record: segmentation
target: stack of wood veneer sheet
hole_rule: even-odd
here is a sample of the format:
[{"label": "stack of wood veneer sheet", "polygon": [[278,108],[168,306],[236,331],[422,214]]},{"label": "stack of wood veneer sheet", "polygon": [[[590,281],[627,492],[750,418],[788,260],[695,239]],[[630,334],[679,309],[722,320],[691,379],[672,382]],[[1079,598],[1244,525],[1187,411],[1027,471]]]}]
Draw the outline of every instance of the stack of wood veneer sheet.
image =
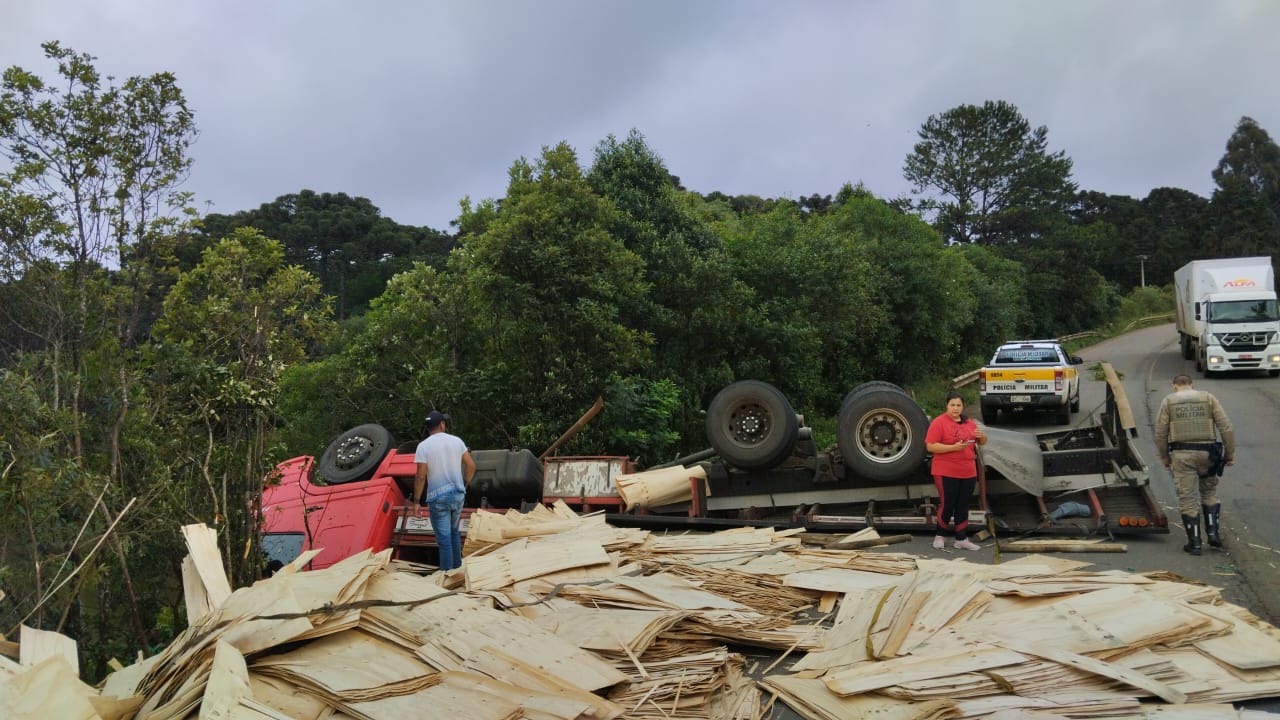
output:
[{"label": "stack of wood veneer sheet", "polygon": [[471,518],[463,568],[448,573],[407,571],[386,554],[362,553],[322,570],[304,570],[310,554],[252,586],[229,590],[213,536],[203,525],[184,528],[192,558],[183,566],[190,625],[164,651],[116,671],[95,688],[79,680],[72,640],[26,627],[18,640],[0,646],[0,717],[79,719],[328,720],[363,719],[528,720],[634,718],[732,720],[785,716],[780,704],[802,718],[887,720],[1111,718],[1207,720],[1274,716],[1232,709],[1232,701],[1280,696],[1280,630],[1222,599],[1218,589],[1159,573],[1092,572],[1080,561],[1030,554],[1000,565],[929,559],[886,550],[842,551],[805,546],[803,532],[749,528],[713,533],[665,534],[616,527],[560,505],[525,514],[479,512]]}]

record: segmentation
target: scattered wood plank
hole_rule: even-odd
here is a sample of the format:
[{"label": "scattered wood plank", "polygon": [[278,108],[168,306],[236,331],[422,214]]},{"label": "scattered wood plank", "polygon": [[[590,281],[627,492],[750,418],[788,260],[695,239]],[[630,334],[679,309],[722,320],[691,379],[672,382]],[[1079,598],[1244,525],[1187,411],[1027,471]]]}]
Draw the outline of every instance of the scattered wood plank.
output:
[{"label": "scattered wood plank", "polygon": [[909,534],[899,534],[881,537],[839,541],[826,546],[826,549],[833,550],[855,550],[910,542],[913,537]]},{"label": "scattered wood plank", "polygon": [[20,627],[19,642],[20,647],[19,663],[24,666],[35,666],[50,657],[58,656],[62,658],[73,673],[79,674],[77,643],[71,638],[56,632],[41,630],[23,625]]},{"label": "scattered wood plank", "polygon": [[636,507],[649,508],[690,501],[692,497],[691,479],[706,483],[706,469],[701,464],[690,467],[677,466],[629,474],[620,475],[616,478],[615,483],[619,497],[623,500],[628,511]]},{"label": "scattered wood plank", "polygon": [[[75,646],[31,632],[15,644],[0,638],[0,717],[195,718],[223,720],[456,718],[506,720],[521,718],[758,720],[767,712],[760,690],[772,692],[804,718],[876,717],[885,720],[1124,717],[1171,720],[1228,717],[1225,703],[1280,695],[1280,631],[1221,598],[1221,590],[1165,573],[1090,572],[1082,562],[1035,553],[998,566],[967,559],[927,559],[887,551],[847,550],[839,546],[888,541],[871,531],[819,539],[802,532],[752,528],[664,535],[609,526],[600,516],[576,516],[564,505],[522,514],[477,513],[463,571],[422,575],[390,563],[388,554],[361,553],[323,570],[303,572],[307,556],[214,605],[205,585],[218,576],[194,549],[184,572],[193,624],[162,652],[111,673],[98,691],[80,683],[68,663]],[[758,686],[730,644],[785,651]],[[193,546],[217,549],[216,539],[195,528]],[[1038,553],[1055,552],[1052,541],[1030,541]],[[32,666],[12,662],[6,654],[22,659],[46,658]],[[1105,543],[1076,541],[1091,552]]]},{"label": "scattered wood plank", "polygon": [[202,523],[183,526],[182,532],[198,574],[203,584],[203,589],[207,597],[208,607],[218,607],[230,596],[231,590],[225,571],[217,541],[216,531]]},{"label": "scattered wood plank", "polygon": [[1122,543],[1110,543],[1079,541],[1021,541],[1001,542],[1001,551],[1015,553],[1021,552],[1034,553],[1057,552],[1078,553],[1120,553],[1127,552],[1127,545]]}]

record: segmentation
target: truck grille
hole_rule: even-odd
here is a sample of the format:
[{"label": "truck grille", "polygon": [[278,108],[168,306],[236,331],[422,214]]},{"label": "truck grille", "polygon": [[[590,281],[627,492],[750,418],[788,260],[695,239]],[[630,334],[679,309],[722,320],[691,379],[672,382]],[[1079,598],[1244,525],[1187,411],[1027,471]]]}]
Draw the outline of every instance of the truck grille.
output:
[{"label": "truck grille", "polygon": [[1223,348],[1232,352],[1261,352],[1268,346],[1271,336],[1271,332],[1257,332],[1253,333],[1225,333],[1217,334],[1216,337]]}]

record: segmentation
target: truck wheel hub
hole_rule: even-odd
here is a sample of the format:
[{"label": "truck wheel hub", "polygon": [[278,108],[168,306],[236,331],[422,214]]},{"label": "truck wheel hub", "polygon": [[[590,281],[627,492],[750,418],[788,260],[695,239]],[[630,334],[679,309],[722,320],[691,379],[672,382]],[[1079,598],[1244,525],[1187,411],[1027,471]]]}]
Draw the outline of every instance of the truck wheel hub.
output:
[{"label": "truck wheel hub", "polygon": [[370,456],[373,450],[373,443],[366,437],[354,437],[343,442],[335,452],[336,465],[340,468],[347,469],[354,467]]},{"label": "truck wheel hub", "polygon": [[743,444],[751,445],[761,442],[768,436],[770,425],[768,414],[758,406],[753,405],[740,408],[731,415],[730,420],[731,433],[734,440]]},{"label": "truck wheel hub", "polygon": [[893,441],[895,433],[893,428],[889,424],[881,422],[876,424],[869,432],[869,437],[871,442],[876,445],[885,446],[891,444]]},{"label": "truck wheel hub", "polygon": [[905,453],[911,444],[911,433],[906,420],[890,412],[880,412],[864,418],[858,426],[858,448],[864,456],[878,463],[892,462]]}]

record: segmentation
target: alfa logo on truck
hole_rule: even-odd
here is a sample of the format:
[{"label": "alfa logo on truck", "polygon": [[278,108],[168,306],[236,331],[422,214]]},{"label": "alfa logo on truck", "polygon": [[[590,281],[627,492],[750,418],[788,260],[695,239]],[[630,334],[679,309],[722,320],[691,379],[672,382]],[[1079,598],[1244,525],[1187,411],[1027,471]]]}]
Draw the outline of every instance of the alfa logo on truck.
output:
[{"label": "alfa logo on truck", "polygon": [[1241,288],[1256,287],[1256,283],[1251,279],[1246,277],[1247,278],[1240,278],[1225,282],[1222,287],[1232,289]]}]

